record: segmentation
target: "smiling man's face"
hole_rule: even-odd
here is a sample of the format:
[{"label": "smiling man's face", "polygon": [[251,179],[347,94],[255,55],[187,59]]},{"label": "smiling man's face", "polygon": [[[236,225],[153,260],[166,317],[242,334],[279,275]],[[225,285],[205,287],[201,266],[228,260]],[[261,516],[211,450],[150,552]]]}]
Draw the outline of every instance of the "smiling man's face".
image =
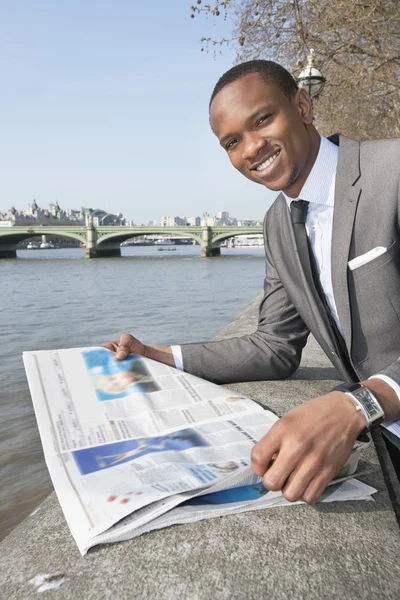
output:
[{"label": "smiling man's face", "polygon": [[249,179],[261,184],[274,191],[284,190],[289,197],[297,197],[309,174],[317,156],[319,147],[319,136],[312,124],[312,107],[310,99],[304,91],[300,90],[289,99],[276,84],[268,83],[258,74],[254,73],[245,76],[227,85],[215,96],[210,109],[211,126],[234,167]]}]

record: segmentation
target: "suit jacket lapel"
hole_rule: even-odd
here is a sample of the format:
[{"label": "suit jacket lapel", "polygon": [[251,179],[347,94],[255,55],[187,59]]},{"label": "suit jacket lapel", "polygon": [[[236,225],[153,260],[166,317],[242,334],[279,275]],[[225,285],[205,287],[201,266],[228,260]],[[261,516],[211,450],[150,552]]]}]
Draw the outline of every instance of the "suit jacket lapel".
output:
[{"label": "suit jacket lapel", "polygon": [[339,157],[336,177],[331,254],[332,274],[332,281],[335,301],[346,344],[349,354],[351,353],[352,334],[351,327],[351,317],[348,284],[348,261],[356,211],[359,198],[361,193],[360,180],[360,142],[340,136]]},{"label": "suit jacket lapel", "polygon": [[[280,261],[284,257],[288,257],[287,271],[289,272],[297,294],[303,292],[304,296],[300,303],[295,301],[297,305],[304,305],[304,299],[310,308],[306,312],[300,311],[301,315],[306,324],[322,346],[324,341],[328,344],[330,351],[332,350],[334,345],[331,336],[331,334],[326,325],[325,321],[315,297],[315,290],[311,288],[305,275],[298,253],[291,220],[290,213],[285,197],[281,194],[277,199],[282,205],[282,210],[280,211],[281,219],[279,230],[280,237],[279,242],[280,246],[278,251],[280,256]],[[284,278],[284,274],[282,274],[282,281]],[[279,258],[276,263],[280,263]]]}]

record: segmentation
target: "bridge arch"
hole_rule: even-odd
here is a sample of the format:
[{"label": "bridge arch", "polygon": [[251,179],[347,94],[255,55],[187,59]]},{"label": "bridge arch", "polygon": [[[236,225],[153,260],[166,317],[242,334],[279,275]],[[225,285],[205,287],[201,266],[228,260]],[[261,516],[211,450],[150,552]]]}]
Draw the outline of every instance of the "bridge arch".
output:
[{"label": "bridge arch", "polygon": [[45,235],[50,237],[67,238],[86,244],[86,228],[82,226],[82,231],[77,231],[67,227],[57,226],[53,227],[43,226],[44,227],[36,226],[29,227],[15,226],[14,227],[0,228],[0,245],[16,245],[20,242],[35,237]]},{"label": "bridge arch", "polygon": [[[213,236],[212,241],[212,247],[218,247],[222,241],[227,239],[249,235],[262,234],[263,232],[261,227],[255,227],[253,228],[247,228],[243,231],[237,231],[233,232],[233,231],[228,232],[226,231],[217,233]],[[243,229],[245,228],[240,228]]]},{"label": "bridge arch", "polygon": [[[110,243],[120,244],[125,241],[137,237],[142,237],[145,235],[152,235],[189,238],[201,245],[202,243],[202,228],[188,228],[187,229],[192,229],[192,232],[184,229],[161,227],[146,228],[142,227],[135,229],[136,228],[123,227],[129,231],[120,232],[121,230],[115,232],[115,227],[106,228],[98,227],[97,230],[98,234],[97,241],[98,248],[103,244]],[[104,229],[108,229],[112,231],[101,231]],[[194,229],[198,230],[200,231],[193,231]]]}]

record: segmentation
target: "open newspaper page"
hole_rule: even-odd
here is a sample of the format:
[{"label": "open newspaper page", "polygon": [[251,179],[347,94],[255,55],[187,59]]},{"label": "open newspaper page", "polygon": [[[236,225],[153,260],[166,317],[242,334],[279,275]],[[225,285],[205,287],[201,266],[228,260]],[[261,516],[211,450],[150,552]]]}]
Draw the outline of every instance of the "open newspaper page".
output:
[{"label": "open newspaper page", "polygon": [[278,418],[244,396],[143,357],[132,356],[121,362],[115,360],[113,353],[103,348],[83,348],[77,349],[31,352],[24,353],[24,361],[46,460],[54,486],[71,531],[82,553],[97,542],[95,538],[132,513],[137,513],[136,527],[142,526],[186,499],[182,494],[216,489],[216,483],[233,478],[247,467],[252,447],[268,430]]}]

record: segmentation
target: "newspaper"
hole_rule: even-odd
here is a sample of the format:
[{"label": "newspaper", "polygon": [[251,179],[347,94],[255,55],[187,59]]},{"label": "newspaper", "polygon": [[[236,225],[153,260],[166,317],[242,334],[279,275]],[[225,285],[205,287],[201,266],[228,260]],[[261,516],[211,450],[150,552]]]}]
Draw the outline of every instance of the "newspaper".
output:
[{"label": "newspaper", "polygon": [[[250,509],[280,506],[286,502],[281,493],[265,490],[260,479],[250,470],[250,454],[253,446],[278,419],[274,414],[242,395],[152,360],[133,355],[122,361],[116,361],[112,352],[103,348],[80,348],[52,351],[25,352],[23,357],[47,465],[61,506],[73,536],[82,555],[93,545],[132,538],[156,528]],[[358,449],[341,472],[348,476],[355,471]],[[357,482],[358,497],[369,498],[372,489]],[[350,498],[355,491],[342,492]]]}]

